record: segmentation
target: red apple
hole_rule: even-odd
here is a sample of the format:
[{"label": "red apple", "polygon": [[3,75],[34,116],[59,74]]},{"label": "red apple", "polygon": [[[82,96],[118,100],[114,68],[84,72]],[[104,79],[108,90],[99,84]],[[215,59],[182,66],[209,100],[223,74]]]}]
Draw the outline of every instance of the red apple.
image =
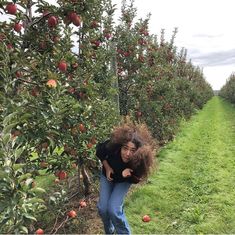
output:
[{"label": "red apple", "polygon": [[48,26],[52,28],[56,26],[58,23],[58,19],[54,16],[50,16],[48,19]]},{"label": "red apple", "polygon": [[72,21],[75,26],[80,26],[81,22],[81,18],[78,14],[73,21]]},{"label": "red apple", "polygon": [[145,215],[142,217],[142,221],[145,222],[150,222],[151,220],[151,219],[149,215]]},{"label": "red apple", "polygon": [[93,144],[89,142],[87,145],[87,148],[90,149],[93,147]]},{"label": "red apple", "polygon": [[35,234],[44,234],[44,230],[40,228],[36,230]]},{"label": "red apple", "polygon": [[58,67],[61,72],[66,72],[67,70],[67,63],[65,61],[61,61],[58,63]]},{"label": "red apple", "polygon": [[18,23],[15,23],[14,28],[14,29],[16,32],[20,32],[22,28],[22,24]]},{"label": "red apple", "polygon": [[77,215],[76,211],[72,210],[68,212],[67,215],[72,218],[76,217]]},{"label": "red apple", "polygon": [[47,84],[47,86],[51,88],[55,88],[57,85],[57,84],[56,80],[52,79],[51,79],[49,80],[48,80],[46,84]]},{"label": "red apple", "polygon": [[83,124],[79,124],[79,128],[80,132],[84,133],[86,130],[85,126]]},{"label": "red apple", "polygon": [[76,21],[76,19],[78,15],[77,16],[76,12],[69,12],[68,14],[68,18],[71,22]]},{"label": "red apple", "polygon": [[87,206],[86,202],[83,200],[79,202],[79,206],[82,208]]},{"label": "red apple", "polygon": [[13,3],[8,3],[6,7],[7,14],[8,13],[14,15],[16,14],[17,10],[17,5]]},{"label": "red apple", "polygon": [[67,173],[65,171],[60,171],[58,174],[58,178],[61,180],[65,180],[63,179],[67,178]]}]

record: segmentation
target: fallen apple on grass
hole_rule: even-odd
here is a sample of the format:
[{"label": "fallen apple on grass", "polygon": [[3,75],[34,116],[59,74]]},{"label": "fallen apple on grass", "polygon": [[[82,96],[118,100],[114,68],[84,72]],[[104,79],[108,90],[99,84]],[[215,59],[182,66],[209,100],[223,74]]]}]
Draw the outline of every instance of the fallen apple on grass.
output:
[{"label": "fallen apple on grass", "polygon": [[35,234],[44,234],[44,230],[40,228],[36,230]]},{"label": "fallen apple on grass", "polygon": [[79,206],[82,208],[87,206],[87,203],[83,200],[79,202]]},{"label": "fallen apple on grass", "polygon": [[70,211],[69,211],[67,215],[72,218],[76,217],[77,215],[76,211],[72,210]]},{"label": "fallen apple on grass", "polygon": [[145,215],[142,217],[142,221],[145,222],[150,222],[151,220],[151,219],[149,215]]}]

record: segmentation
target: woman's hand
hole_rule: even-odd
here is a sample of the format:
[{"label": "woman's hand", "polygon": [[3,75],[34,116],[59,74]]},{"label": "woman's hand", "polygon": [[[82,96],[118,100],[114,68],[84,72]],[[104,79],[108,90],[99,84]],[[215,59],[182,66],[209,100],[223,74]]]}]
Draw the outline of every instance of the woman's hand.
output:
[{"label": "woman's hand", "polygon": [[110,181],[111,181],[114,179],[111,177],[111,173],[112,175],[114,173],[113,169],[112,169],[107,161],[108,160],[105,160],[102,162],[105,169],[106,174],[106,178]]},{"label": "woman's hand", "polygon": [[122,176],[125,178],[129,177],[133,174],[130,174],[134,171],[132,169],[128,168],[124,169],[122,172]]},{"label": "woman's hand", "polygon": [[111,176],[114,172],[112,168],[110,166],[107,170],[106,168],[106,176],[109,181],[112,181],[113,179]]}]

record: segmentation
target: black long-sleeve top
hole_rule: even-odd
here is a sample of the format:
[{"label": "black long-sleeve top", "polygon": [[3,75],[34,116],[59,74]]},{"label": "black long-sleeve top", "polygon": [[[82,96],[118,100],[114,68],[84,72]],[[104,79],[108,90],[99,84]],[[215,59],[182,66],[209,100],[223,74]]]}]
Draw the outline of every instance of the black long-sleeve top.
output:
[{"label": "black long-sleeve top", "polygon": [[[130,168],[130,166],[122,160],[121,155],[121,146],[114,146],[110,147],[109,144],[110,140],[105,141],[105,142],[97,144],[96,149],[96,154],[99,159],[100,159],[102,163],[106,159],[108,163],[115,173],[110,176],[113,178],[113,182],[122,182],[137,183],[140,181],[138,177],[135,176],[134,172],[131,173],[133,174],[129,177],[125,177],[125,179],[122,175],[122,171],[127,168]],[[106,174],[104,166],[102,168],[102,172],[105,177],[106,175]]]}]

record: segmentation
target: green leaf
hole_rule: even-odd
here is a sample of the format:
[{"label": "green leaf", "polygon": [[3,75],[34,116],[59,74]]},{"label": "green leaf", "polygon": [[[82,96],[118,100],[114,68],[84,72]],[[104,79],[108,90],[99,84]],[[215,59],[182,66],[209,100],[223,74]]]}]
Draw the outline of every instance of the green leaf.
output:
[{"label": "green leaf", "polygon": [[28,173],[21,175],[18,179],[19,183],[20,182],[32,176],[32,174],[31,173]]},{"label": "green leaf", "polygon": [[26,113],[20,117],[20,121],[24,121],[23,122],[29,119],[32,115],[31,113]]},{"label": "green leaf", "polygon": [[37,219],[33,216],[29,214],[23,214],[23,218],[24,217],[31,220],[37,221]]},{"label": "green leaf", "polygon": [[0,77],[5,78],[8,76],[1,70],[0,71]]},{"label": "green leaf", "polygon": [[4,149],[0,149],[0,159],[4,157],[5,155],[5,151],[2,150]]},{"label": "green leaf", "polygon": [[23,168],[26,164],[22,164],[24,163],[20,164],[15,164],[13,165],[13,169],[16,171]]},{"label": "green leaf", "polygon": [[22,233],[28,234],[28,231],[27,227],[21,225],[19,228],[20,232],[24,232]]},{"label": "green leaf", "polygon": [[4,127],[2,133],[5,134],[9,133],[13,127],[14,127],[19,123],[17,122],[10,124]]},{"label": "green leaf", "polygon": [[35,187],[37,188],[33,188],[29,190],[30,192],[39,193],[46,193],[46,192],[43,188]]},{"label": "green leaf", "polygon": [[2,141],[4,145],[8,145],[7,144],[9,141],[11,137],[11,134],[7,133],[9,134],[5,134],[2,138]]},{"label": "green leaf", "polygon": [[20,157],[24,150],[24,147],[22,147],[15,150],[15,158],[18,159]]},{"label": "green leaf", "polygon": [[1,179],[8,176],[8,175],[4,170],[0,170],[0,179]]},{"label": "green leaf", "polygon": [[17,114],[17,112],[14,112],[10,114],[4,118],[3,123],[5,127]]},{"label": "green leaf", "polygon": [[30,199],[27,201],[30,203],[44,203],[44,200],[40,198],[35,197]]}]

